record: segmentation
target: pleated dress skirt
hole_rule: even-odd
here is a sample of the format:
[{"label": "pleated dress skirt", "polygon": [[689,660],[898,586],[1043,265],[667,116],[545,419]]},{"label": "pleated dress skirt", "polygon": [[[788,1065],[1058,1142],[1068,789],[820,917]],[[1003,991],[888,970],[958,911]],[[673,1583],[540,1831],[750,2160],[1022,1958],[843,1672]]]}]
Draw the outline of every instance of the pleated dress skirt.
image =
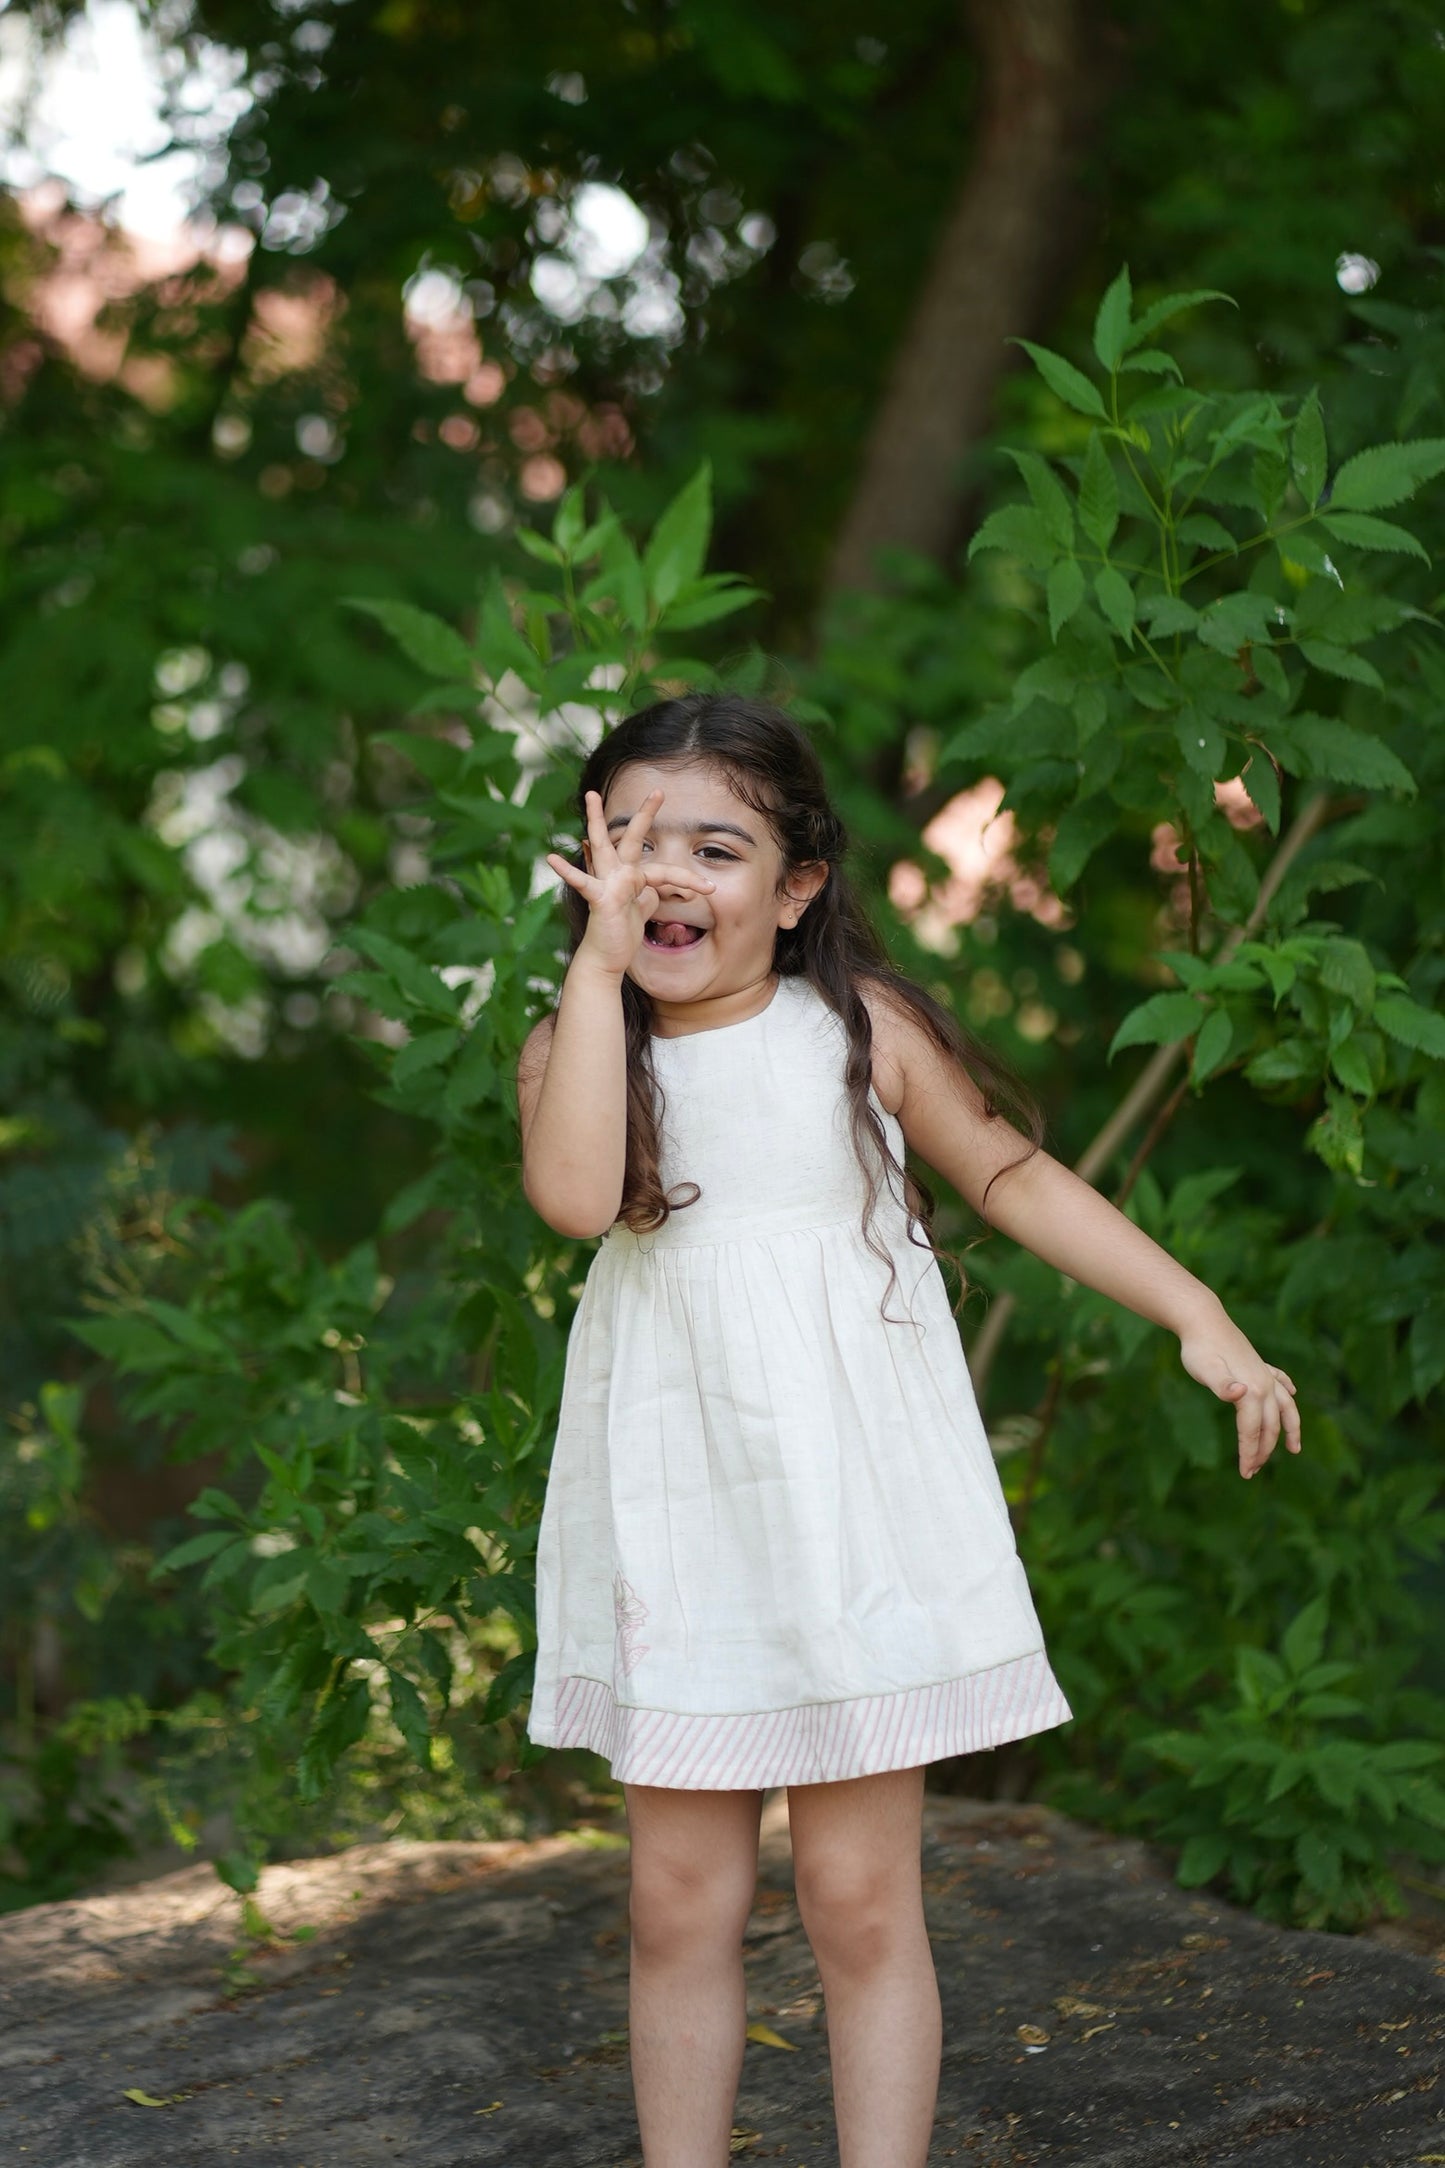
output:
[{"label": "pleated dress skirt", "polygon": [[[670,1198],[701,1192],[650,1235],[615,1225],[598,1245],[569,1332],[563,1390],[536,1552],[538,1647],[527,1734],[535,1743],[597,1751],[618,1781],[683,1789],[747,1789],[853,1778],[992,1747],[1072,1720],[1053,1674],[937,1260],[910,1238],[908,1212],[879,1159],[873,1238],[891,1256],[897,1280],[862,1235],[866,1182],[850,1133],[844,1024],[806,977],[780,977],[768,1007],[741,1022],[653,1041],[664,1187]],[[903,1131],[873,1093],[870,1099],[901,1164]]]}]

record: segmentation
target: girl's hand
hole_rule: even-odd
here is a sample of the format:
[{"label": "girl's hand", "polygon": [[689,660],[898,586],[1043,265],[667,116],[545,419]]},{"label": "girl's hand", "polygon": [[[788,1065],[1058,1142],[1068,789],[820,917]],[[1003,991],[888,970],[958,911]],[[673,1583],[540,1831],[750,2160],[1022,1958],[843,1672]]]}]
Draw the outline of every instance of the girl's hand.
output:
[{"label": "girl's hand", "polygon": [[607,832],[600,793],[588,791],[585,795],[591,873],[585,872],[554,853],[546,853],[546,863],[584,896],[589,906],[589,923],[578,953],[585,950],[601,967],[622,977],[643,942],[647,922],[658,913],[662,888],[698,893],[714,888],[715,882],[691,865],[642,860],[642,846],[652,820],[665,795],[660,786],[649,793],[615,844]]},{"label": "girl's hand", "polygon": [[1236,1408],[1240,1475],[1247,1479],[1267,1462],[1283,1429],[1289,1451],[1301,1451],[1300,1424],[1293,1382],[1284,1371],[1263,1361],[1247,1338],[1220,1309],[1218,1316],[1190,1325],[1180,1335],[1181,1360],[1188,1374]]}]

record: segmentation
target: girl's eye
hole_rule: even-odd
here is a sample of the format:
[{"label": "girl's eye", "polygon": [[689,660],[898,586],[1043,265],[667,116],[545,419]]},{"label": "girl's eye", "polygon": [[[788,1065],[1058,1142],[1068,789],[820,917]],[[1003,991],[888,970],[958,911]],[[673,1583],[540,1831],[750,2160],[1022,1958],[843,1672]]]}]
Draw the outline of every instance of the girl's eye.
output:
[{"label": "girl's eye", "polygon": [[[705,846],[701,848],[701,855],[710,855],[727,862],[737,862],[734,854],[718,846]],[[645,840],[643,845],[644,851],[651,850],[653,846],[650,840]]]}]

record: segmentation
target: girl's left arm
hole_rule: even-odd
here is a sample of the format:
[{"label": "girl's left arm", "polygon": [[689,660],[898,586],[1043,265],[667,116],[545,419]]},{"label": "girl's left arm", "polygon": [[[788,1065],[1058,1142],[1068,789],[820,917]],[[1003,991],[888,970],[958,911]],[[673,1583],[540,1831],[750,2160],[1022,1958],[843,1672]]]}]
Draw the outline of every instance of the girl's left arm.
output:
[{"label": "girl's left arm", "polygon": [[936,1048],[914,1021],[895,1010],[885,1023],[875,1008],[876,1041],[903,1095],[897,1114],[909,1147],[947,1179],[983,1218],[1059,1270],[1177,1335],[1185,1371],[1236,1409],[1240,1474],[1248,1479],[1266,1462],[1283,1431],[1290,1452],[1302,1449],[1293,1380],[1261,1357],[1213,1292],[1080,1177],[1042,1150],[1026,1160],[1027,1142],[1000,1117],[987,1116],[978,1087]]}]

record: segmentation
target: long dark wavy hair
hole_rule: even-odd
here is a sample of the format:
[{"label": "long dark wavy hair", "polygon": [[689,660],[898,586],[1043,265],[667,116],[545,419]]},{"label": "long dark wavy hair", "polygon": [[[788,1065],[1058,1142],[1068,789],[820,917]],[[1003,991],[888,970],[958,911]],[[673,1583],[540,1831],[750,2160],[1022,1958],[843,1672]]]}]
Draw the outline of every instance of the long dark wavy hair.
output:
[{"label": "long dark wavy hair", "polygon": [[[629,763],[703,762],[725,777],[733,792],[766,820],[781,854],[780,897],[798,871],[826,861],[828,877],[795,926],[777,932],[773,966],[781,977],[806,977],[841,1020],[848,1036],[845,1075],[854,1145],[868,1186],[861,1228],[866,1245],[890,1267],[889,1292],[898,1279],[891,1255],[872,1232],[881,1165],[896,1196],[900,1178],[912,1243],[954,1263],[961,1279],[956,1313],[967,1288],[960,1261],[931,1237],[935,1198],[930,1188],[893,1155],[880,1117],[871,1104],[873,1032],[861,987],[870,981],[888,991],[978,1086],[989,1118],[1007,1116],[1024,1146],[1014,1166],[1034,1155],[1043,1140],[1044,1120],[1033,1097],[1009,1067],[975,1040],[939,1002],[895,969],[843,870],[849,846],[843,823],[829,801],[822,767],[809,737],[789,715],[763,700],[728,692],[691,692],[632,713],[603,737],[581,769],[575,800],[579,831],[586,835],[586,792],[595,790],[604,804],[613,777]],[[652,1058],[653,1005],[646,991],[625,974],[622,983],[627,1055],[627,1135],[624,1189],[617,1219],[635,1233],[652,1232],[702,1195],[697,1183],[685,1183],[693,1195],[674,1199],[662,1189],[658,1116],[664,1095]],[[582,893],[564,883],[560,894],[570,930],[569,962],[586,933],[590,909]],[[585,871],[582,849],[560,855]]]}]

